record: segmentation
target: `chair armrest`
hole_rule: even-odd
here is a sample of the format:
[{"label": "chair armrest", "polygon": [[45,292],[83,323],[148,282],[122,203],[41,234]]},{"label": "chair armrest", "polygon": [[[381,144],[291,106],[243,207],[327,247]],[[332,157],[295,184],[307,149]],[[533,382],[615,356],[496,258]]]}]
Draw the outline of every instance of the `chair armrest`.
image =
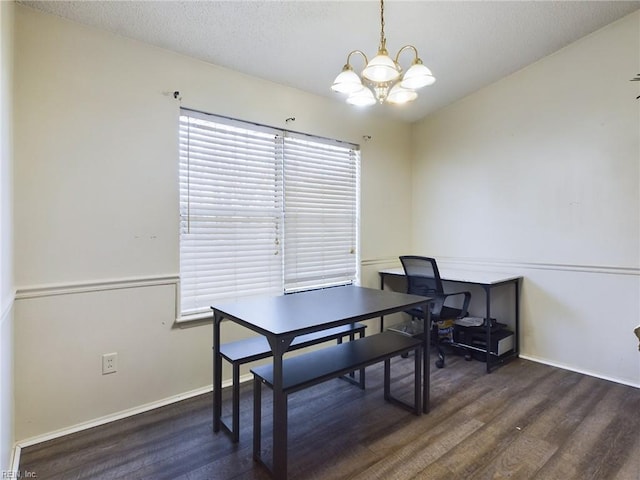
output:
[{"label": "chair armrest", "polygon": [[442,295],[438,295],[438,297],[434,302],[434,309],[437,313],[438,317],[447,298],[461,295],[465,295],[464,296],[463,304],[461,310],[460,318],[466,317],[468,314],[468,310],[471,298],[471,293],[468,291],[461,291],[459,292],[446,293]]}]

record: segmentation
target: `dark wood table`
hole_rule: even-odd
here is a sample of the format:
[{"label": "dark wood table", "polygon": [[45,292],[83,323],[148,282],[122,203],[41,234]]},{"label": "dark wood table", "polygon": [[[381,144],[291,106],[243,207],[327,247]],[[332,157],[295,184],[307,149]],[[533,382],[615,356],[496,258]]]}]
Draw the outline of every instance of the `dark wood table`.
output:
[{"label": "dark wood table", "polygon": [[[221,426],[222,400],[222,358],[220,354],[220,331],[221,321],[226,318],[266,337],[272,350],[274,375],[273,390],[273,420],[272,469],[274,477],[280,480],[287,479],[287,420],[286,396],[283,391],[283,356],[288,349],[293,339],[297,336],[407,310],[411,308],[422,308],[428,319],[430,299],[426,297],[354,286],[343,286],[273,297],[259,298],[212,306],[214,318],[213,327],[213,432],[218,432]],[[430,341],[428,327],[423,340],[423,413],[429,413],[429,349]]]}]

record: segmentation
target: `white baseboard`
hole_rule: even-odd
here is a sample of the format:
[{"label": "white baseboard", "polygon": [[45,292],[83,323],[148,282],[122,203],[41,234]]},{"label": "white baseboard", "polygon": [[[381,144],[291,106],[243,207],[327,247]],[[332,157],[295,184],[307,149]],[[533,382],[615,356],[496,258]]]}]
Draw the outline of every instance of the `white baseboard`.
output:
[{"label": "white baseboard", "polygon": [[549,360],[533,356],[520,353],[519,358],[559,368],[593,377],[636,388],[640,388],[640,383],[634,383],[623,379],[611,377],[585,370],[575,368],[561,363],[549,361]]},{"label": "white baseboard", "polygon": [[[208,385],[191,391],[176,395],[140,406],[111,414],[95,419],[51,432],[33,437],[17,442],[15,448],[19,460],[20,450],[23,448],[84,430],[142,413],[174,403],[208,393],[212,391],[212,385]],[[252,380],[252,374],[248,373],[240,377],[240,383]],[[232,385],[232,380],[229,379],[222,382],[222,389]],[[20,461],[14,461],[16,470]]]},{"label": "white baseboard", "polygon": [[[11,462],[9,466],[9,478],[16,478],[14,479],[20,478],[18,473],[19,469],[19,463],[21,451],[21,447],[19,445],[15,445],[13,450],[13,454],[11,458]],[[4,476],[4,471],[3,474]]]},{"label": "white baseboard", "polygon": [[111,414],[58,430],[19,441],[16,444],[17,448],[24,448],[67,435],[112,422],[174,403],[213,391],[211,385],[176,395],[143,405]]},{"label": "white baseboard", "polygon": [[[33,437],[17,442],[14,447],[10,469],[11,474],[16,475],[19,470],[19,466],[21,451],[24,448],[67,435],[105,424],[168,405],[174,403],[208,393],[212,391],[212,385],[208,385],[191,391],[176,395],[140,406],[118,412],[95,419],[41,435]],[[240,377],[240,384],[252,380],[252,374],[248,373]],[[225,388],[233,385],[230,379],[223,382],[222,387]],[[17,475],[10,478],[19,478]]]}]

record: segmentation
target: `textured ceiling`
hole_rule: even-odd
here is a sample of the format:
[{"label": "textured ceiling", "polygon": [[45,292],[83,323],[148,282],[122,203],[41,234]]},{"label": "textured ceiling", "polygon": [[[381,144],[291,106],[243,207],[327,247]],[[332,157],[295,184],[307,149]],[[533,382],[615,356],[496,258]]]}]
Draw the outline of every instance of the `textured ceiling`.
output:
[{"label": "textured ceiling", "polygon": [[[376,53],[380,32],[379,3],[370,1],[301,1],[18,1],[23,5],[116,33],[254,76],[338,100],[329,87],[345,62],[347,54],[354,49],[363,50],[370,58]],[[415,102],[404,106],[376,105],[370,108],[404,121],[414,121],[491,83],[640,8],[640,1],[436,1],[414,1],[386,0],[385,5],[385,29],[388,50],[392,56],[405,44],[415,44],[423,61],[438,79],[434,85],[423,89]],[[400,62],[405,69],[411,59],[401,56]],[[363,66],[354,62],[357,71]]]}]

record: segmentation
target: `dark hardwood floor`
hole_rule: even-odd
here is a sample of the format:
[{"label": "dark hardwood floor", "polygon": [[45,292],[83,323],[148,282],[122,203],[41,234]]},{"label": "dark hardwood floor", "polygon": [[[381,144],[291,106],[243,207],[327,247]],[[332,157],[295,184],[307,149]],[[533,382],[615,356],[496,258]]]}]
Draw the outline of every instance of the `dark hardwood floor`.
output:
[{"label": "dark hardwood floor", "polygon": [[[640,480],[640,389],[630,387],[519,359],[486,375],[483,363],[450,356],[443,370],[432,368],[431,413],[417,417],[382,400],[382,365],[367,368],[367,390],[361,390],[339,379],[294,394],[289,397],[289,475],[291,479],[350,479],[367,480],[435,479],[458,480],[477,479]],[[264,469],[253,462],[251,449],[252,401],[250,382],[243,385],[240,444],[232,444],[227,435],[212,433],[211,394],[200,396],[156,410],[23,449],[20,464],[21,473],[36,473],[38,479],[174,479],[187,480],[220,479],[255,480],[269,478]],[[413,359],[396,359],[393,364],[394,392],[410,394]],[[263,397],[263,445],[267,457],[271,434],[269,392],[265,389]],[[224,391],[227,407],[231,392]]]}]

